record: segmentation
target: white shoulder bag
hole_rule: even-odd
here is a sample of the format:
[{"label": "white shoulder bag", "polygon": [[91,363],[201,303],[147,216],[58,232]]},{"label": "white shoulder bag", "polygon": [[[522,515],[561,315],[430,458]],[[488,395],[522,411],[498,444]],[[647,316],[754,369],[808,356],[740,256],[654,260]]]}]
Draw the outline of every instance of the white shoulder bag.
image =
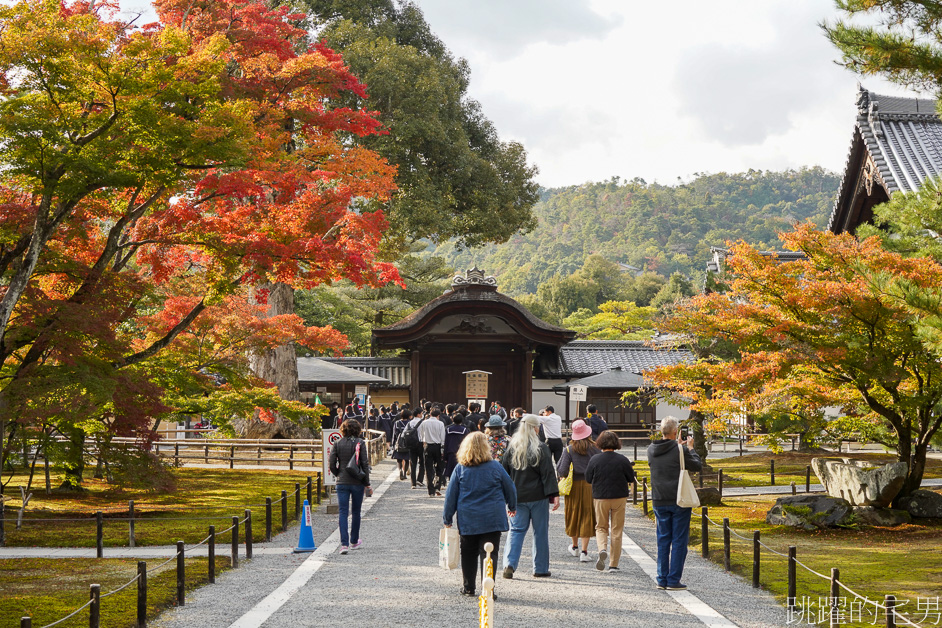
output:
[{"label": "white shoulder bag", "polygon": [[685,508],[694,508],[700,506],[699,498],[692,480],[685,468],[685,464],[683,446],[678,442],[678,449],[680,457],[680,473],[676,500],[678,506]]}]

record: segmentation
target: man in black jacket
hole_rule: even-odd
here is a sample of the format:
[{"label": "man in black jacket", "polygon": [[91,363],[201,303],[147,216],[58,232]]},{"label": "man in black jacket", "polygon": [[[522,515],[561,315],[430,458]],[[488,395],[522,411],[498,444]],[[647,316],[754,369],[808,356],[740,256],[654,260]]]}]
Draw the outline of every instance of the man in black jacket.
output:
[{"label": "man in black jacket", "polygon": [[681,581],[689,537],[689,527],[692,509],[677,506],[677,494],[680,475],[680,456],[684,455],[684,465],[687,471],[699,471],[702,467],[701,460],[694,450],[692,436],[682,443],[678,439],[680,433],[678,419],[666,416],[661,423],[661,438],[650,445],[647,450],[653,493],[653,505],[656,521],[657,547],[657,585],[658,589],[683,590],[687,588]]},{"label": "man in black jacket", "polygon": [[593,403],[586,406],[587,417],[584,421],[588,424],[592,431],[591,436],[592,440],[597,440],[600,434],[604,431],[608,429],[607,423],[601,416],[597,414],[597,408]]}]

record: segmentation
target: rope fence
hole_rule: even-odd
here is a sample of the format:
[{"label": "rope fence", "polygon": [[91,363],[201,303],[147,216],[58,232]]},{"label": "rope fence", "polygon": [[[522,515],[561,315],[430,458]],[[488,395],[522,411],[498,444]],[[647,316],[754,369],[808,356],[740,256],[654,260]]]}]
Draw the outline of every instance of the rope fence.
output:
[{"label": "rope fence", "polygon": [[838,590],[842,589],[861,601],[867,606],[874,606],[874,616],[882,609],[887,628],[895,628],[897,621],[914,628],[923,628],[897,610],[895,597],[887,594],[884,605],[856,592],[840,580],[838,568],[833,568],[830,576],[813,569],[797,559],[797,546],[789,546],[787,554],[774,549],[761,541],[759,531],[754,531],[752,538],[747,538],[729,526],[729,518],[724,518],[721,524],[708,517],[708,507],[701,507],[701,556],[709,558],[709,524],[723,530],[723,560],[724,568],[727,572],[731,571],[731,536],[753,544],[753,588],[759,588],[760,548],[785,559],[788,563],[788,583],[787,608],[791,614],[797,603],[797,582],[796,567],[800,567],[809,573],[830,583],[829,608],[829,626],[834,628],[842,623],[839,605]]}]

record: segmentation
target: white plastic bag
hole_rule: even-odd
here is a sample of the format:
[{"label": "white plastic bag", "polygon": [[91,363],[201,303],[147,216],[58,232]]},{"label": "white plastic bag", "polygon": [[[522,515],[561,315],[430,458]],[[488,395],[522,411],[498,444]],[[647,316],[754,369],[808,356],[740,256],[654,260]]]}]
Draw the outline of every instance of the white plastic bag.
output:
[{"label": "white plastic bag", "polygon": [[457,530],[453,528],[443,528],[440,532],[440,544],[439,561],[442,568],[448,570],[452,570],[458,567],[459,561],[459,535]]},{"label": "white plastic bag", "polygon": [[700,506],[700,501],[695,487],[691,478],[685,468],[684,451],[682,446],[678,442],[678,446],[680,457],[680,474],[678,483],[677,498],[677,505],[684,508],[694,508]]}]

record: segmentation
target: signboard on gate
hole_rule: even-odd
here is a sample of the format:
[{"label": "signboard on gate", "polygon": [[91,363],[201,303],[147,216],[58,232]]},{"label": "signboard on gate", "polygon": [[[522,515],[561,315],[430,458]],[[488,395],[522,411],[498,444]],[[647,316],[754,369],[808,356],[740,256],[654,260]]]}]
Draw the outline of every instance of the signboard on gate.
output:
[{"label": "signboard on gate", "polygon": [[466,397],[469,399],[484,399],[488,397],[488,376],[492,373],[479,370],[468,371],[463,373],[466,377]]},{"label": "signboard on gate", "polygon": [[324,429],[322,432],[323,445],[322,446],[322,477],[324,486],[332,486],[336,485],[336,477],[329,472],[329,462],[330,454],[334,446],[342,437],[339,429]]},{"label": "signboard on gate", "polygon": [[580,402],[587,400],[587,387],[579,385],[574,385],[569,387],[570,395],[570,400]]}]

